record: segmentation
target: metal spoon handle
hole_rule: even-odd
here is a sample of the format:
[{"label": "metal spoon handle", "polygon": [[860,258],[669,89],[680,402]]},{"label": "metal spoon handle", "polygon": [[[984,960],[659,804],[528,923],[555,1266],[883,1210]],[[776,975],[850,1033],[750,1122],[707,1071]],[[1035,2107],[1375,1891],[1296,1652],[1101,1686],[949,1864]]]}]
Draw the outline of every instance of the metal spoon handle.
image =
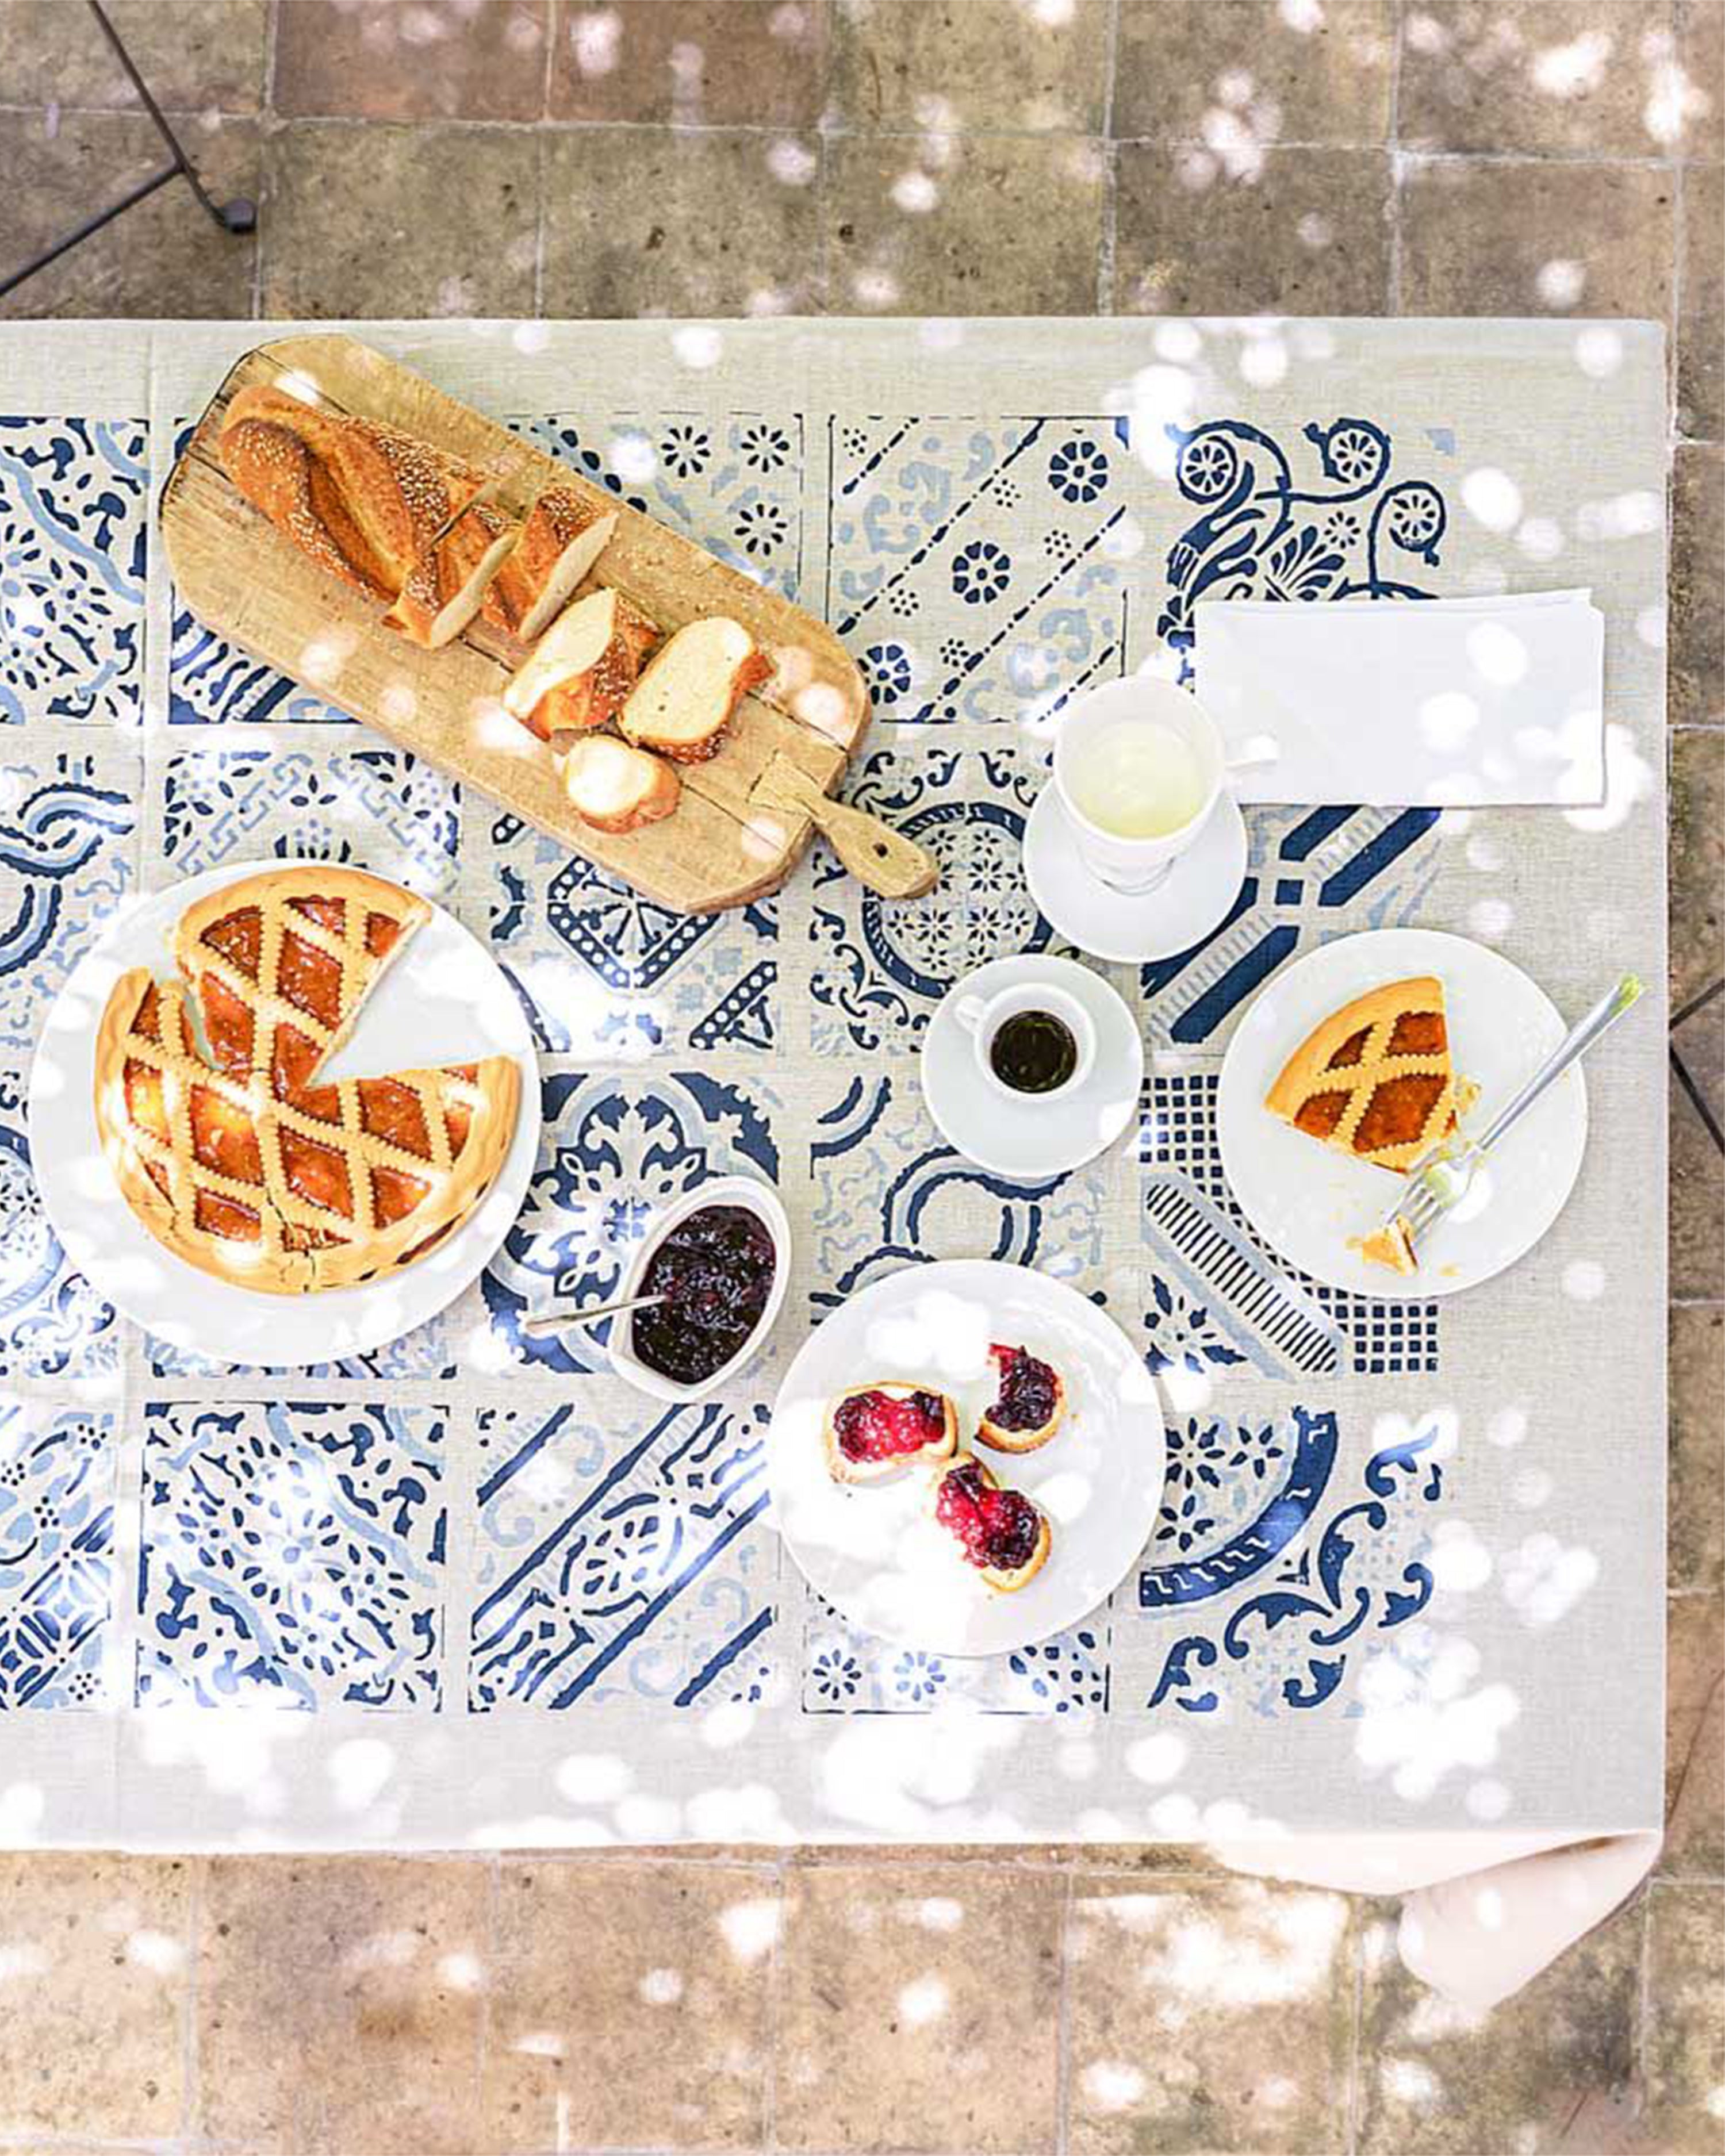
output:
[{"label": "metal spoon handle", "polygon": [[522,1319],[519,1329],[522,1333],[534,1336],[576,1327],[586,1327],[603,1317],[625,1313],[659,1304],[666,1299],[661,1293],[615,1300],[601,1305],[558,1311],[536,1312]]},{"label": "metal spoon handle", "polygon": [[1577,1023],[1558,1046],[1504,1107],[1477,1142],[1478,1152],[1487,1152],[1553,1082],[1632,1007],[1643,993],[1643,983],[1634,974],[1625,974]]}]

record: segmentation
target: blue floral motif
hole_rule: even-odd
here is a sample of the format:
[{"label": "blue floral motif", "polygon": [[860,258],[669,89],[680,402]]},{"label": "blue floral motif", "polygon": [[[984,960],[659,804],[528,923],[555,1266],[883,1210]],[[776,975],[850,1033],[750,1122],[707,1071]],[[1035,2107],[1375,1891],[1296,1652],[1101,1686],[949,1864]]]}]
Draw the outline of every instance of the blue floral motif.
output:
[{"label": "blue floral motif", "polygon": [[116,1441],[112,1418],[16,1404],[0,1404],[0,1714],[12,1708],[88,1708],[101,1701],[102,1633],[111,1614],[111,1555]]},{"label": "blue floral motif", "polygon": [[45,1009],[131,886],[138,762],[129,749],[105,749],[91,755],[62,754],[32,763],[13,759],[0,804],[0,1048],[24,1051],[33,1046]]},{"label": "blue floral motif", "polygon": [[1158,1274],[1152,1276],[1150,1306],[1144,1313],[1144,1324],[1152,1342],[1146,1358],[1151,1370],[1158,1375],[1179,1368],[1197,1373],[1243,1363],[1248,1358],[1224,1334],[1205,1306],[1196,1302],[1178,1285]]},{"label": "blue floral motif", "polygon": [[662,439],[660,453],[665,468],[675,479],[685,480],[697,476],[706,470],[711,457],[711,442],[706,429],[684,422],[668,427]]},{"label": "blue floral motif", "polygon": [[525,1311],[557,1296],[592,1301],[614,1287],[656,1212],[714,1174],[742,1173],[776,1183],[779,1160],[771,1125],[777,1099],[767,1088],[724,1084],[696,1071],[655,1075],[650,1081],[563,1072],[545,1078],[542,1091],[543,1132],[528,1196],[480,1283],[497,1342],[511,1360],[568,1373],[601,1367],[603,1352],[580,1333],[534,1337],[520,1329]]},{"label": "blue floral motif", "polygon": [[447,1411],[440,1407],[281,1402],[206,1408],[151,1401],[144,1407],[143,1548],[140,1563],[137,1699],[312,1709],[336,1703],[393,1708],[438,1705],[446,1512],[441,1489]]},{"label": "blue floral motif", "polygon": [[0,724],[37,717],[103,722],[136,717],[141,693],[140,668],[145,584],[147,431],[144,420],[0,415]]},{"label": "blue floral motif", "polygon": [[[1241,418],[1214,419],[1191,429],[1168,428],[1178,450],[1174,477],[1181,495],[1202,512],[1183,531],[1167,557],[1168,589],[1157,626],[1158,635],[1182,658],[1181,679],[1190,680],[1195,629],[1193,609],[1200,599],[1254,597],[1281,599],[1431,597],[1430,591],[1389,572],[1383,552],[1385,542],[1428,567],[1436,567],[1447,516],[1444,497],[1434,483],[1419,479],[1387,485],[1393,459],[1392,437],[1374,422],[1344,416],[1326,426],[1307,424],[1301,437],[1317,450],[1321,486],[1300,487],[1290,457],[1272,436]],[[1306,507],[1321,511],[1317,519],[1300,515]]]},{"label": "blue floral motif", "polygon": [[[1269,1586],[1234,1606],[1219,1635],[1187,1633],[1168,1649],[1146,1704],[1153,1710],[1169,1703],[1189,1713],[1214,1712],[1222,1702],[1217,1684],[1240,1664],[1245,1703],[1260,1715],[1320,1707],[1336,1694],[1347,1672],[1350,1643],[1394,1630],[1420,1614],[1431,1597],[1435,1580],[1424,1559],[1426,1541],[1414,1515],[1419,1505],[1435,1503],[1443,1492],[1443,1468],[1435,1459],[1422,1459],[1437,1442],[1437,1424],[1431,1420],[1409,1438],[1373,1454],[1363,1473],[1367,1496],[1338,1507]],[[1252,1663],[1259,1658],[1273,1666],[1262,1681],[1253,1681]]]},{"label": "blue floral motif", "polygon": [[735,1410],[711,1404],[651,1412],[635,1397],[610,1388],[602,1409],[481,1409],[481,1445],[495,1462],[480,1486],[478,1599],[471,1616],[470,1706],[481,1711],[506,1702],[555,1709],[611,1697],[640,1697],[684,1707],[729,1696],[741,1671],[742,1696],[760,1696],[771,1686],[772,1664],[761,1658],[773,1622],[778,1543],[764,1527],[766,1408]]},{"label": "blue floral motif", "polygon": [[757,472],[766,474],[783,470],[791,461],[793,448],[789,434],[783,428],[763,423],[758,423],[742,428],[737,439],[737,446],[746,465]]},{"label": "blue floral motif", "polygon": [[1071,1716],[1106,1711],[1110,1702],[1111,1617],[1106,1609],[1086,1623],[1009,1655],[982,1658],[952,1658],[902,1647],[855,1630],[824,1600],[810,1592],[806,1604],[802,1707],[810,1715],[850,1713],[927,1714],[951,1705],[990,1714],[1034,1717]]},{"label": "blue floral motif", "polygon": [[1102,448],[1093,439],[1081,437],[1058,445],[1050,459],[1049,481],[1055,492],[1067,502],[1090,502],[1096,500],[1108,485],[1110,475],[1108,459]]},{"label": "blue floral motif", "polygon": [[0,1377],[81,1378],[110,1373],[118,1366],[117,1315],[81,1274],[72,1270],[48,1221],[33,1174],[24,1126],[24,1091],[17,1074],[0,1070]]},{"label": "blue floral motif", "polygon": [[891,708],[909,693],[913,676],[910,655],[905,646],[896,642],[870,645],[863,654],[862,667],[875,706]]},{"label": "blue floral motif", "polygon": [[993,542],[975,541],[960,549],[953,560],[951,581],[955,595],[972,605],[993,601],[1005,590],[1011,570],[1011,560],[1006,551]]}]

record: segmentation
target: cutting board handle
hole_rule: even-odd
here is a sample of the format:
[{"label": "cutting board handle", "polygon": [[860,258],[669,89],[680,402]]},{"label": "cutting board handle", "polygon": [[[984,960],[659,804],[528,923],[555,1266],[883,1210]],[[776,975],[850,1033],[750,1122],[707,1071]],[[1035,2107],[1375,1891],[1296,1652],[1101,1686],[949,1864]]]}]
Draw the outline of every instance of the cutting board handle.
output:
[{"label": "cutting board handle", "polygon": [[920,896],[932,888],[938,877],[938,864],[930,853],[875,816],[838,801],[823,793],[814,780],[789,759],[777,757],[763,786],[807,815],[829,840],[845,868],[872,891],[884,897],[903,900]]}]

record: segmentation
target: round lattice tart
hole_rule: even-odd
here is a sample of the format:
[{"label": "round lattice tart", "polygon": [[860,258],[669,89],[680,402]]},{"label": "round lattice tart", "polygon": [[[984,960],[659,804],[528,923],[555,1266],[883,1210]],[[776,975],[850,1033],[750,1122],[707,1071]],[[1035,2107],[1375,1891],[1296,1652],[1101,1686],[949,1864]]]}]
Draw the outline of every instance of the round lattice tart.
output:
[{"label": "round lattice tart", "polygon": [[205,1051],[193,1027],[187,987],[136,968],[116,983],[99,1025],[94,1109],[105,1152],[131,1209],[164,1245],[203,1270],[260,1291],[290,1295],[367,1281],[409,1265],[465,1220],[494,1182],[516,1127],[520,1074],[512,1057],[318,1083],[316,1072],[344,1035],[392,954],[429,909],[393,886],[353,870],[293,868],[244,880],[189,907],[176,933],[175,952],[198,998]]}]

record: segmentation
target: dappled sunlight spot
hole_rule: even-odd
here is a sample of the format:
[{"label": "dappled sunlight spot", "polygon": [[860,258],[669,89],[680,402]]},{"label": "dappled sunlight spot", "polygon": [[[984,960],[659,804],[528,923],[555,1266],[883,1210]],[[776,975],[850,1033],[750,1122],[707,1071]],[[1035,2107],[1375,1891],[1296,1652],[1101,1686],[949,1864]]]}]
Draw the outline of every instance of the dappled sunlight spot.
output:
[{"label": "dappled sunlight spot", "polygon": [[702,1743],[711,1750],[726,1750],[747,1741],[754,1730],[758,1718],[755,1707],[745,1698],[721,1703],[703,1716],[699,1726]]},{"label": "dappled sunlight spot", "polygon": [[512,2052],[523,2056],[561,2060],[565,2055],[565,2041],[559,2034],[549,2030],[527,2031],[513,2041],[509,2047]]},{"label": "dappled sunlight spot", "polygon": [[50,1958],[44,1948],[34,1941],[0,1940],[0,1985],[29,1981],[46,1974],[52,1965]]},{"label": "dappled sunlight spot", "polygon": [[1476,900],[1469,908],[1467,916],[1470,927],[1476,936],[1487,942],[1498,942],[1507,933],[1514,921],[1514,909],[1509,900],[1491,896]]},{"label": "dappled sunlight spot", "polygon": [[957,319],[942,317],[919,318],[916,326],[917,339],[928,351],[949,352],[957,349],[964,341],[965,325]]},{"label": "dappled sunlight spot", "polygon": [[1661,652],[1666,649],[1667,636],[1667,613],[1664,606],[1655,604],[1639,608],[1635,617],[1634,628],[1637,640],[1651,649]]},{"label": "dappled sunlight spot", "polygon": [[1525,639],[1503,622],[1481,622],[1469,629],[1464,642],[1470,662],[1486,680],[1497,686],[1511,687],[1523,680],[1532,663]]},{"label": "dappled sunlight spot", "polygon": [[880,267],[864,267],[855,272],[850,281],[854,295],[865,305],[880,308],[891,307],[899,296],[898,282],[890,271]]},{"label": "dappled sunlight spot", "polygon": [[784,184],[800,187],[808,185],[814,177],[818,169],[818,158],[804,145],[790,137],[775,141],[769,147],[767,155],[768,167],[773,176]]},{"label": "dappled sunlight spot", "polygon": [[1506,1817],[1512,1802],[1512,1793],[1507,1785],[1496,1779],[1483,1778],[1469,1784],[1464,1796],[1464,1803],[1470,1815],[1483,1823],[1492,1823]]},{"label": "dappled sunlight spot", "polygon": [[1579,331],[1575,339],[1574,352],[1578,365],[1584,373],[1595,379],[1604,379],[1619,371],[1625,358],[1625,343],[1620,331],[1608,324],[1591,324]]},{"label": "dappled sunlight spot", "polygon": [[1547,48],[1534,55],[1528,72],[1533,86],[1547,95],[1560,100],[1571,100],[1585,96],[1602,85],[1615,45],[1611,36],[1600,29],[1585,30],[1567,44]]},{"label": "dappled sunlight spot", "polygon": [[1025,8],[1032,19],[1040,26],[1048,28],[1056,28],[1066,26],[1073,21],[1076,12],[1076,0],[1019,0],[1019,4]]},{"label": "dappled sunlight spot", "polygon": [[680,364],[694,371],[706,371],[717,364],[723,355],[722,332],[710,325],[683,325],[674,331],[671,338],[672,352]]},{"label": "dappled sunlight spot", "polygon": [[1493,531],[1507,532],[1520,521],[1522,506],[1521,490],[1507,473],[1497,467],[1481,466],[1468,473],[1462,482],[1462,497],[1465,506],[1477,521]]},{"label": "dappled sunlight spot", "polygon": [[573,1754],[559,1762],[553,1778],[558,1794],[573,1804],[613,1804],[624,1797],[634,1785],[634,1770],[628,1762],[614,1754]]},{"label": "dappled sunlight spot", "polygon": [[922,214],[934,209],[939,199],[939,188],[935,181],[925,172],[913,168],[900,175],[891,188],[892,200],[900,209],[911,214]]},{"label": "dappled sunlight spot", "polygon": [[[1455,1636],[1435,1640],[1429,1627],[1420,1625],[1401,1649],[1368,1654],[1363,1665],[1357,1697],[1360,1712],[1355,1736],[1355,1753],[1368,1775],[1388,1772],[1394,1793],[1409,1802],[1430,1799],[1448,1774],[1459,1768],[1482,1769],[1495,1763],[1502,1734],[1519,1717],[1521,1703],[1510,1686],[1499,1682],[1469,1690],[1481,1671],[1482,1657],[1471,1641]],[[1407,1659],[1425,1649],[1422,1661]]]},{"label": "dappled sunlight spot", "polygon": [[950,1897],[926,1897],[916,1904],[912,1912],[914,1921],[924,1929],[942,1933],[949,1933],[957,1931],[963,1922],[964,1912],[962,1903]]},{"label": "dappled sunlight spot", "polygon": [[678,1970],[669,1968],[657,1968],[646,1972],[640,1980],[638,1989],[640,1998],[648,2005],[662,2006],[675,2005],[683,1998],[685,1989],[684,1979]]},{"label": "dappled sunlight spot", "polygon": [[1242,378],[1255,388],[1268,388],[1281,382],[1289,371],[1290,359],[1286,346],[1278,336],[1248,340],[1241,351],[1239,365]]},{"label": "dappled sunlight spot", "polygon": [[357,644],[357,632],[342,628],[331,628],[308,640],[301,648],[297,671],[306,682],[319,687],[328,687],[337,680]]},{"label": "dappled sunlight spot", "polygon": [[1277,12],[1285,25],[1297,34],[1309,36],[1324,28],[1326,23],[1324,0],[1277,0]]},{"label": "dappled sunlight spot", "polygon": [[658,470],[659,458],[651,441],[644,434],[630,431],[614,437],[608,446],[605,459],[608,469],[627,485],[643,485],[652,480]]},{"label": "dappled sunlight spot", "polygon": [[1567,1265],[1562,1276],[1562,1291],[1574,1300],[1583,1301],[1596,1301],[1604,1294],[1606,1283],[1604,1270],[1598,1261],[1591,1260],[1576,1260]]},{"label": "dappled sunlight spot", "polygon": [[950,2004],[950,1989],[945,1981],[937,1974],[927,1974],[900,1989],[896,2003],[901,2017],[912,2029],[927,2025],[945,2016]]},{"label": "dappled sunlight spot", "polygon": [[1574,259],[1553,257],[1541,264],[1534,278],[1537,295],[1548,306],[1558,309],[1571,309],[1581,300],[1586,289],[1587,274],[1585,265]]},{"label": "dappled sunlight spot", "polygon": [[577,69],[584,79],[600,79],[616,71],[621,52],[623,24],[615,8],[585,8],[573,16],[569,26],[569,42]]},{"label": "dappled sunlight spot", "polygon": [[1469,866],[1483,875],[1501,873],[1506,866],[1506,857],[1501,844],[1483,831],[1476,831],[1467,838],[1464,850],[1465,857]]},{"label": "dappled sunlight spot", "polygon": [[483,1988],[485,1980],[484,1966],[478,1958],[470,1953],[458,1951],[442,1955],[436,1963],[436,1971],[440,1980],[453,1990],[466,1993],[475,1992]]},{"label": "dappled sunlight spot", "polygon": [[1489,1550],[1470,1523],[1453,1519],[1439,1524],[1433,1538],[1427,1562],[1435,1588],[1448,1593],[1470,1594],[1486,1584],[1491,1577],[1494,1564]]},{"label": "dappled sunlight spot", "polygon": [[1276,1891],[1242,1879],[1224,1907],[1211,1909],[1195,1898],[1173,1901],[1163,1895],[1105,1897],[1097,1905],[1122,1931],[1140,1942],[1139,1980],[1175,2005],[1194,2008],[1281,2005],[1327,1993],[1330,1973],[1348,1919],[1348,1902],[1340,1895]]},{"label": "dappled sunlight spot", "polygon": [[1525,1410],[1517,1406],[1507,1406],[1495,1411],[1488,1419],[1486,1429],[1486,1440],[1501,1448],[1511,1449],[1522,1443],[1527,1433],[1528,1418]]},{"label": "dappled sunlight spot", "polygon": [[1517,547],[1529,560],[1543,562],[1555,559],[1563,553],[1566,542],[1561,526],[1553,519],[1547,517],[1528,517],[1521,523],[1515,534]]},{"label": "dappled sunlight spot", "polygon": [[379,696],[378,706],[381,717],[390,725],[404,725],[413,718],[418,708],[417,694],[412,685],[400,679],[386,683]]},{"label": "dappled sunlight spot", "polygon": [[642,1842],[671,1841],[678,1839],[684,1825],[681,1806],[674,1799],[656,1797],[643,1793],[632,1793],[619,1801],[614,1814],[618,1833],[624,1840]]},{"label": "dappled sunlight spot", "polygon": [[778,1792],[762,1783],[752,1783],[730,1787],[712,1788],[698,1793],[687,1801],[686,1831],[692,1840],[714,1842],[782,1841],[792,1839]]},{"label": "dappled sunlight spot", "polygon": [[1518,1473],[1509,1486],[1512,1500],[1517,1507],[1526,1510],[1540,1509],[1549,1501],[1555,1489],[1554,1479],[1548,1471],[1542,1468],[1527,1468]]},{"label": "dappled sunlight spot", "polygon": [[780,1935],[782,1912],[777,1899],[761,1897],[737,1902],[721,1912],[718,1921],[720,1930],[735,1958],[746,1964],[753,1964],[773,1950]]},{"label": "dappled sunlight spot", "polygon": [[1564,808],[1564,820],[1574,829],[1595,832],[1611,829],[1624,821],[1635,804],[1651,797],[1655,783],[1652,769],[1636,747],[1634,737],[1627,728],[1615,722],[1606,725],[1604,742],[1605,793],[1604,802],[1595,806]]},{"label": "dappled sunlight spot", "polygon": [[1398,2102],[1415,2107],[1430,2107],[1438,2102],[1443,2093],[1441,2084],[1431,2070],[1420,2061],[1394,2057],[1385,2060],[1379,2071],[1386,2089]]},{"label": "dappled sunlight spot", "polygon": [[542,321],[516,321],[510,330],[510,340],[515,349],[524,355],[532,355],[544,351],[550,343],[549,325]]},{"label": "dappled sunlight spot", "polygon": [[1128,1771],[1138,1779],[1153,1784],[1173,1781],[1183,1768],[1190,1753],[1188,1742],[1173,1732],[1164,1732],[1135,1741],[1125,1752],[1125,1763]]},{"label": "dappled sunlight spot", "polygon": [[1651,490],[1631,490],[1614,496],[1582,503],[1576,514],[1577,535],[1585,542],[1645,536],[1661,531],[1664,523],[1664,501],[1660,495]]},{"label": "dappled sunlight spot", "polygon": [[1097,2060],[1085,2066],[1081,2082],[1087,2102],[1092,2109],[1106,2112],[1123,2111],[1136,2104],[1142,2097],[1147,2086],[1144,2074],[1137,2067],[1116,2061]]},{"label": "dappled sunlight spot", "polygon": [[375,1803],[388,1783],[395,1762],[393,1748],[382,1738],[365,1738],[344,1740],[334,1748],[326,1765],[336,1809],[348,1815],[365,1812]]},{"label": "dappled sunlight spot", "polygon": [[1680,143],[1692,121],[1699,122],[1712,114],[1716,99],[1691,78],[1673,54],[1668,35],[1651,32],[1643,49],[1651,62],[1647,94],[1643,107],[1643,123],[1651,138],[1664,146]]},{"label": "dappled sunlight spot", "polygon": [[1096,1745],[1087,1740],[1079,1739],[1063,1743],[1056,1750],[1055,1759],[1056,1770],[1067,1780],[1080,1781],[1093,1779],[1101,1763],[1099,1753]]},{"label": "dappled sunlight spot", "polygon": [[1452,753],[1461,751],[1477,726],[1481,716],[1478,701],[1461,690],[1440,691],[1424,700],[1416,716],[1421,737],[1429,747],[1441,752]]},{"label": "dappled sunlight spot", "polygon": [[137,1719],[134,1726],[146,1763],[153,1767],[192,1766],[201,1772],[212,1791],[240,1799],[248,1812],[259,1820],[277,1816],[285,1808],[286,1791],[273,1765],[274,1753],[310,1740],[311,1717],[276,1711],[274,1695],[235,1702],[262,1711],[211,1715],[194,1706],[173,1702]]},{"label": "dappled sunlight spot", "polygon": [[1116,562],[1129,562],[1142,552],[1147,543],[1147,536],[1143,526],[1133,513],[1126,511],[1103,536],[1096,550],[1104,559]]},{"label": "dappled sunlight spot", "polygon": [[1565,1547],[1555,1536],[1544,1532],[1527,1538],[1505,1560],[1502,1580],[1504,1599],[1530,1627],[1543,1628],[1558,1621],[1571,1610],[1588,1592],[1599,1577],[1599,1560],[1592,1551],[1580,1545]]},{"label": "dappled sunlight spot", "polygon": [[376,1931],[354,1943],[341,1957],[339,1966],[345,1975],[362,1975],[378,1969],[403,1969],[414,1962],[425,1942],[424,1935],[412,1929],[401,1928]]}]

